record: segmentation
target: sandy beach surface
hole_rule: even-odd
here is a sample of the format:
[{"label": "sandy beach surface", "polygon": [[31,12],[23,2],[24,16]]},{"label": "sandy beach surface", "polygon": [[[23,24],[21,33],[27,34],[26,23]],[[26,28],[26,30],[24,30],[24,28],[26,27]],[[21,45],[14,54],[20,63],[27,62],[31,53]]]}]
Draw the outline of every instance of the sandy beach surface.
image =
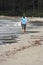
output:
[{"label": "sandy beach surface", "polygon": [[[29,30],[27,29],[25,33],[22,32],[22,30],[20,30],[21,31],[18,37],[16,40],[18,41],[16,43],[11,43],[11,44],[2,44],[2,45],[0,45],[0,65],[43,65],[43,25],[38,27],[36,26],[36,28],[35,27],[34,28],[32,28],[31,29],[29,28]],[[18,21],[20,21],[20,19]],[[30,27],[30,26],[29,26]]]}]

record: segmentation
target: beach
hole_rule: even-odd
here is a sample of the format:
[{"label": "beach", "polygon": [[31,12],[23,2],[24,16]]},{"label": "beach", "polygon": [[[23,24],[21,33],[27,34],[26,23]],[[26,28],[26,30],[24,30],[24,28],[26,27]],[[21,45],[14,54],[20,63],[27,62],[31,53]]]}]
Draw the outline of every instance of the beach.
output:
[{"label": "beach", "polygon": [[[9,29],[6,30],[4,27],[5,30],[4,31],[9,31],[9,33],[12,33],[11,31],[13,31],[14,32],[14,30],[16,30],[16,33],[18,37],[16,38],[17,42],[14,43],[13,42],[10,44],[9,43],[5,43],[5,44],[0,44],[0,65],[8,65],[9,64],[9,65],[43,65],[43,25],[40,25],[39,24],[37,25],[37,23],[35,24],[34,23],[30,23],[28,22],[29,24],[27,26],[26,32],[24,33],[22,31],[21,27],[20,27],[20,25],[18,25],[19,27],[17,28],[15,27],[15,29],[14,29],[14,26],[13,27],[8,27]],[[20,22],[21,19],[20,17],[17,17],[16,19],[13,16],[11,20],[13,20],[13,21],[15,20],[15,21],[19,21]],[[38,21],[36,18],[34,18],[35,22]],[[9,24],[11,26],[11,24],[13,25],[14,23],[13,24],[12,23],[10,24],[10,23],[6,23]],[[33,21],[33,19],[30,17],[31,20],[30,21]],[[43,18],[42,19],[38,19],[41,20],[43,22],[42,20],[43,20]],[[5,19],[2,17],[1,19]],[[12,37],[10,38],[8,37],[10,40]],[[10,18],[9,19],[7,18],[8,21]],[[13,36],[14,36],[14,33],[13,33]],[[11,30],[11,31],[8,30]],[[3,31],[0,31],[3,32]],[[28,20],[29,20],[29,19]],[[39,25],[39,26],[38,25]],[[19,28],[20,27],[20,28]],[[13,30],[12,29],[13,29]],[[8,32],[7,33],[8,33]]]}]

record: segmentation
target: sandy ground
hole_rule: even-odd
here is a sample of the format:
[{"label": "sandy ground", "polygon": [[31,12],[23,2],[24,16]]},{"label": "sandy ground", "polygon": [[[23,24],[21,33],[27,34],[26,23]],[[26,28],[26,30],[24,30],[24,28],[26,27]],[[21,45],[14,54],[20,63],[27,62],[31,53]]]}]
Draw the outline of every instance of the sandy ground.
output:
[{"label": "sandy ground", "polygon": [[35,40],[37,39],[34,40],[31,40],[30,37],[30,35],[26,34],[22,34],[21,37],[20,35],[18,40],[21,40],[17,42],[19,43],[12,44],[8,44],[4,45],[1,46],[0,44],[0,65],[9,65],[7,64],[12,65],[43,65],[43,42],[39,39]]},{"label": "sandy ground", "polygon": [[[38,29],[36,30],[40,30],[40,33],[36,33],[35,35],[35,33],[30,35],[30,34],[26,32],[25,34],[21,34],[19,37],[18,39],[17,37],[18,42],[14,44],[15,43],[3,45],[0,45],[0,65],[43,65],[43,28],[41,27]],[[34,30],[35,32],[35,29]]]}]

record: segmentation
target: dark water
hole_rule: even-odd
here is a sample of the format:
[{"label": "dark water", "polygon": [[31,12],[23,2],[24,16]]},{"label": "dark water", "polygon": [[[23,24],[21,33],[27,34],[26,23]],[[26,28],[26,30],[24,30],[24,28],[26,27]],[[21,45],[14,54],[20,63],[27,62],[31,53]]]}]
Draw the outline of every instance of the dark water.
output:
[{"label": "dark water", "polygon": [[[5,44],[9,44],[18,42],[17,37],[18,39],[19,35],[23,34],[22,33],[22,30],[19,22],[16,22],[12,20],[0,20],[0,45]],[[32,31],[32,29],[36,29],[40,27],[41,26],[43,26],[43,24],[41,23],[31,23],[27,24],[27,29],[26,33],[28,34],[29,33],[39,33],[39,31]],[[18,26],[18,24],[19,24],[19,25]],[[31,31],[30,32],[30,30],[31,30]]]}]

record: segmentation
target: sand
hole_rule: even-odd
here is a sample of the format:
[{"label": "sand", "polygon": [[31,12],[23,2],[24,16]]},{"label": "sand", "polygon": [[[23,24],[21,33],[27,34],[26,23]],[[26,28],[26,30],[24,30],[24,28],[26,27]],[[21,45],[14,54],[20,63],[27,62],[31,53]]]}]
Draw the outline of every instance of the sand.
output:
[{"label": "sand", "polygon": [[39,39],[35,40],[31,40],[29,35],[27,34],[22,34],[19,38],[18,40],[21,40],[17,42],[19,43],[12,44],[14,43],[10,44],[8,44],[0,46],[0,65],[9,65],[7,64],[12,65],[43,65],[43,43],[41,43],[41,41]]},{"label": "sand", "polygon": [[[38,29],[36,30],[40,30],[40,33],[38,33],[34,34],[36,33],[32,34],[26,33],[28,32],[21,34],[17,39],[18,41],[19,42],[10,44],[0,45],[0,65],[43,65],[43,27],[41,27]],[[34,28],[34,30],[35,30],[35,29]]]}]

